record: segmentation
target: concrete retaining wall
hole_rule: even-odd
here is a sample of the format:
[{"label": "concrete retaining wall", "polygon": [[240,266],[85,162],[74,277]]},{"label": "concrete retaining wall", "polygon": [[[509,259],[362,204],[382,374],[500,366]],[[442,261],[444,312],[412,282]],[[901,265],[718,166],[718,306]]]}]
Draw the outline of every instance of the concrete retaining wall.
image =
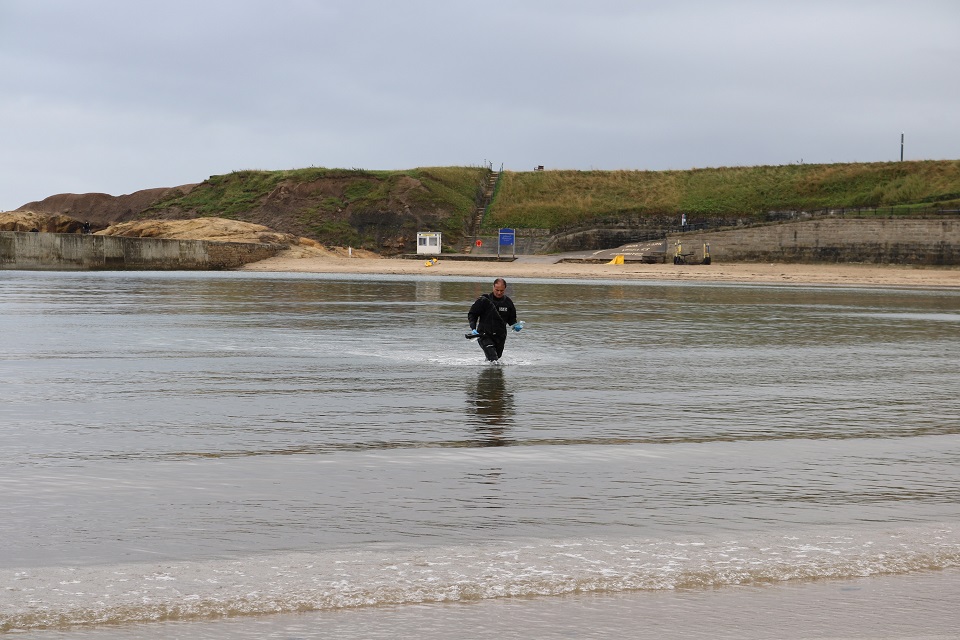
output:
[{"label": "concrete retaining wall", "polygon": [[[500,255],[525,254],[534,254],[540,252],[550,239],[550,231],[545,229],[515,229],[515,246],[500,247]],[[475,255],[497,255],[499,238],[498,234],[486,234],[475,237],[483,242],[480,248],[475,246],[470,248],[470,254]]]},{"label": "concrete retaining wall", "polygon": [[684,252],[692,252],[702,259],[702,244],[709,243],[712,261],[820,262],[850,262],[928,265],[960,265],[960,219],[908,219],[904,218],[870,219],[821,218],[813,220],[775,224],[720,231],[702,231],[667,235],[667,259],[672,257],[676,241],[681,240]]},{"label": "concrete retaining wall", "polygon": [[286,247],[282,245],[146,238],[69,234],[16,232],[0,232],[0,269],[37,270],[215,270],[230,269],[271,257]]}]

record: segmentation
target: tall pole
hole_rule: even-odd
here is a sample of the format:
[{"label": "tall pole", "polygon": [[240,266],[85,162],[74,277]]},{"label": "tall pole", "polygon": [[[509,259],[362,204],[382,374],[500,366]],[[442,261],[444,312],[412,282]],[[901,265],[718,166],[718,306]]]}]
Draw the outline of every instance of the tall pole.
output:
[{"label": "tall pole", "polygon": [[900,161],[902,162],[904,158],[904,134],[902,131],[901,136],[901,142],[900,157]]}]

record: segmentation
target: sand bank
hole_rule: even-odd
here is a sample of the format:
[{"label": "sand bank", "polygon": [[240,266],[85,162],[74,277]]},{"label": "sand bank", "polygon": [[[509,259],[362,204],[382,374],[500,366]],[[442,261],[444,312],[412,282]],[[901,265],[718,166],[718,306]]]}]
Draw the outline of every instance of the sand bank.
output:
[{"label": "sand bank", "polygon": [[885,265],[847,264],[788,264],[742,263],[702,265],[685,265],[629,263],[621,265],[557,262],[562,258],[555,256],[518,256],[515,261],[488,262],[445,259],[441,256],[436,264],[428,267],[424,260],[400,258],[350,257],[334,257],[297,250],[291,250],[272,258],[244,266],[239,270],[265,272],[343,273],[417,275],[445,275],[475,277],[482,279],[521,277],[534,278],[616,280],[648,280],[710,282],[841,285],[846,286],[872,286],[960,288],[960,269]]}]

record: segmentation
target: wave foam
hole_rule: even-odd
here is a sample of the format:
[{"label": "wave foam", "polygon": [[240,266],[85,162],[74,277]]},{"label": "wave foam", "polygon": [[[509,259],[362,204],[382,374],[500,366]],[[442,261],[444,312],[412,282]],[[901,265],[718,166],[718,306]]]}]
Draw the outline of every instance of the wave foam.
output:
[{"label": "wave foam", "polygon": [[707,588],[815,579],[839,579],[960,567],[960,535],[950,526],[872,532],[756,536],[751,539],[681,540],[592,540],[499,542],[481,545],[398,550],[335,551],[176,563],[0,570],[5,605],[0,613],[0,631],[173,620],[196,620],[248,615],[525,596],[551,596],[574,593]]}]

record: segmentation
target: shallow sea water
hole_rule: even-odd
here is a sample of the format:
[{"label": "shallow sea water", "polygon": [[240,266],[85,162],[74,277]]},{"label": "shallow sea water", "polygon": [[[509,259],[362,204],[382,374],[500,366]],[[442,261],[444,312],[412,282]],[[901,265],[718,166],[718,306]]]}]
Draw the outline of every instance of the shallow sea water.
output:
[{"label": "shallow sea water", "polygon": [[[510,336],[502,363],[487,365],[477,345],[464,340],[466,308],[491,283],[458,278],[226,273],[0,273],[0,541],[0,630],[41,638],[451,637],[468,631],[504,637],[723,637],[726,618],[733,637],[881,637],[869,630],[897,629],[891,637],[955,637],[950,592],[960,566],[960,346],[960,294],[954,291],[792,286],[517,280],[508,289],[527,328]],[[768,611],[794,616],[785,630]],[[871,612],[869,625],[848,614]]]}]

